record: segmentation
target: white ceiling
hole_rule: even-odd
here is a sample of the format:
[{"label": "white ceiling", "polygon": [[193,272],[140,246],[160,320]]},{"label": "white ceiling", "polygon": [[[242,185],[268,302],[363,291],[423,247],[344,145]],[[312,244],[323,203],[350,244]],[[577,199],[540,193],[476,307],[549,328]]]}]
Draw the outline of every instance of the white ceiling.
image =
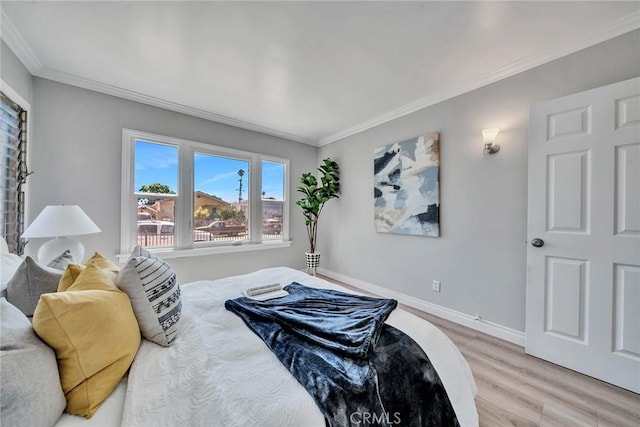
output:
[{"label": "white ceiling", "polygon": [[156,1],[132,2],[17,2],[2,0],[2,37],[30,71],[35,75],[314,145],[325,144],[640,27],[640,2],[231,2],[178,2]]}]

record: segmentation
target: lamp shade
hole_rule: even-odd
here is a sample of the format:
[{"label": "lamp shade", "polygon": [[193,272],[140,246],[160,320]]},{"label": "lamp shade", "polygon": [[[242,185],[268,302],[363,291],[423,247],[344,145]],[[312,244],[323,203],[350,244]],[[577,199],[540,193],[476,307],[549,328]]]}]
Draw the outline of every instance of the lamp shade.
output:
[{"label": "lamp shade", "polygon": [[93,222],[79,206],[75,205],[48,205],[43,210],[29,226],[21,236],[23,238],[41,238],[80,235],[99,233],[101,231],[97,225]]},{"label": "lamp shade", "polygon": [[486,145],[486,143],[491,143],[495,142],[496,137],[499,132],[499,128],[488,128],[482,130],[483,137],[483,141]]}]

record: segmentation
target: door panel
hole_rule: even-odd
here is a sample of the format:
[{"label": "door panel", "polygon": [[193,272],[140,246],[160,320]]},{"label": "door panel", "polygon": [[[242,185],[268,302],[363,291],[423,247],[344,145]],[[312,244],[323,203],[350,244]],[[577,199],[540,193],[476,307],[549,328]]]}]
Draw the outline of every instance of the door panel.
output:
[{"label": "door panel", "polygon": [[636,392],[640,392],[640,77],[627,81],[531,106],[530,116],[528,206],[528,241],[538,237],[546,243],[541,247],[528,246],[526,334],[526,352]]},{"label": "door panel", "polygon": [[616,265],[615,272],[615,299],[614,314],[616,319],[614,332],[615,338],[615,343],[614,350],[617,352],[640,361],[640,266]]},{"label": "door panel", "polygon": [[569,136],[581,135],[590,133],[591,127],[591,106],[586,106],[584,107],[566,111],[562,111],[548,115],[547,126],[548,141]]},{"label": "door panel", "polygon": [[584,233],[588,231],[590,183],[590,156],[588,150],[579,152],[548,155],[548,176],[547,181],[548,191],[547,212],[548,224],[547,231],[562,232],[579,232]]},{"label": "door panel", "polygon": [[546,323],[545,332],[555,334],[561,338],[565,338],[584,343],[585,339],[587,300],[586,294],[588,277],[588,266],[586,260],[580,260],[552,257],[547,257],[546,262],[547,275],[545,308],[545,319]]},{"label": "door panel", "polygon": [[628,97],[616,100],[616,128],[620,128],[626,126],[638,125],[640,122],[640,104],[639,95]]},{"label": "door panel", "polygon": [[615,193],[616,199],[615,207],[616,211],[616,234],[621,235],[636,236],[640,235],[640,197],[637,196],[640,194],[640,144],[633,144],[629,145],[616,147],[616,168],[617,168]]}]

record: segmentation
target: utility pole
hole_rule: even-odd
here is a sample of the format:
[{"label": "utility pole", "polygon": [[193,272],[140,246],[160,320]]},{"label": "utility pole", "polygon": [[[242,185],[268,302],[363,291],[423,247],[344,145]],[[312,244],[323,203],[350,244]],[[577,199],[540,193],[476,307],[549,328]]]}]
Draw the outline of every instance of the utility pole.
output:
[{"label": "utility pole", "polygon": [[246,172],[242,169],[241,169],[237,172],[240,178],[239,179],[238,199],[238,203],[241,203],[243,199],[242,195],[243,189],[243,176],[245,173]]}]

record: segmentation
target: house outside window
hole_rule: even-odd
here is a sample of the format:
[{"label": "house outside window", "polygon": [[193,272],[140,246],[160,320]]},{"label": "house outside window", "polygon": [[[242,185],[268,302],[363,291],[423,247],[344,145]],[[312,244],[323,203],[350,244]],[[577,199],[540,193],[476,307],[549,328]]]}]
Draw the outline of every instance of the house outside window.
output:
[{"label": "house outside window", "polygon": [[285,175],[284,164],[276,162],[262,161],[262,207],[263,239],[277,239],[281,237],[285,203],[284,185],[282,181]]},{"label": "house outside window", "polygon": [[121,240],[121,255],[125,256],[136,244],[167,255],[192,250],[223,252],[227,249],[256,247],[261,244],[282,242],[289,246],[288,219],[288,181],[289,160],[285,159],[137,131],[123,129],[122,221]]}]

